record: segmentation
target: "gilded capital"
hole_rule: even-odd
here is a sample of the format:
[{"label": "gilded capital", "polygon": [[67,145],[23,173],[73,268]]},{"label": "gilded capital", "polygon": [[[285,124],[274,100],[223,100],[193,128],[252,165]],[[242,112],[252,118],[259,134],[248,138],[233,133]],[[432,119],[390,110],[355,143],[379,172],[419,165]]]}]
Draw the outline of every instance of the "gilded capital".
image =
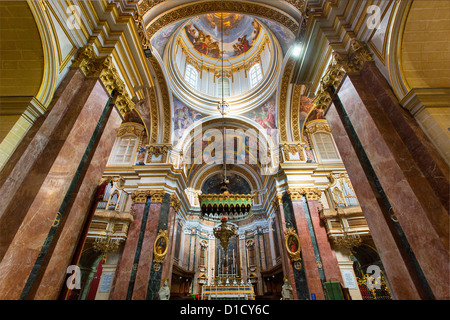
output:
[{"label": "gilded capital", "polygon": [[137,203],[146,203],[148,194],[147,191],[140,190],[136,190],[131,194],[132,202],[133,205]]},{"label": "gilded capital", "polygon": [[80,49],[77,56],[73,62],[71,68],[79,68],[86,78],[98,78],[102,83],[109,94],[112,94],[113,90],[116,91],[114,103],[122,115],[130,111],[134,108],[134,104],[125,89],[125,84],[119,75],[113,64],[112,57],[110,56],[99,57],[96,55],[93,45],[89,44]]},{"label": "gilded capital", "polygon": [[176,194],[172,194],[171,196],[170,194],[170,206],[172,206],[176,212],[177,211],[178,211],[181,206],[181,203]]},{"label": "gilded capital", "polygon": [[151,190],[147,192],[150,198],[151,196],[151,202],[154,203],[161,203],[163,199],[165,193],[164,190]]}]

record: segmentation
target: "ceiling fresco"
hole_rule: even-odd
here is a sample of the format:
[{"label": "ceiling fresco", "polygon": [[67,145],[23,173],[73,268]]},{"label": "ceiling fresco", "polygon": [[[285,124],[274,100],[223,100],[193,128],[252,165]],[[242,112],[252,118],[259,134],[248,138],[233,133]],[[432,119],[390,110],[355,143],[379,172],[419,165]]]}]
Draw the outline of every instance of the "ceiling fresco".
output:
[{"label": "ceiling fresco", "polygon": [[251,50],[261,31],[261,25],[255,19],[250,16],[231,13],[212,13],[196,17],[189,21],[184,27],[186,34],[194,49],[199,53],[214,59],[221,59],[222,45],[222,24],[223,26],[223,58],[228,59],[240,56]]}]

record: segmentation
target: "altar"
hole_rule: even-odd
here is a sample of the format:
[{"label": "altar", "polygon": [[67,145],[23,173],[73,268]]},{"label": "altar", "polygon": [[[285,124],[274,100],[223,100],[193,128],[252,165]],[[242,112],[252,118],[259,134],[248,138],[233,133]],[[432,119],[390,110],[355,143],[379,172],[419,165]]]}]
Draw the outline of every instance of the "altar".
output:
[{"label": "altar", "polygon": [[207,285],[209,286],[203,286],[202,289],[201,299],[204,300],[255,300],[255,296],[254,291],[252,285],[211,285],[213,286]]}]

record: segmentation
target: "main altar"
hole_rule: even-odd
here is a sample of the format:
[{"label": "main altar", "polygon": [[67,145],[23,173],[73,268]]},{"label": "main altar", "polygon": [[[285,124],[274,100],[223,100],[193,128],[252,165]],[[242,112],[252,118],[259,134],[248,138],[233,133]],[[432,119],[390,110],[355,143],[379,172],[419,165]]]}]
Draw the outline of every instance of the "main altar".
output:
[{"label": "main altar", "polygon": [[202,287],[201,299],[204,300],[255,300],[255,295],[252,284],[231,284],[229,285],[210,285]]}]

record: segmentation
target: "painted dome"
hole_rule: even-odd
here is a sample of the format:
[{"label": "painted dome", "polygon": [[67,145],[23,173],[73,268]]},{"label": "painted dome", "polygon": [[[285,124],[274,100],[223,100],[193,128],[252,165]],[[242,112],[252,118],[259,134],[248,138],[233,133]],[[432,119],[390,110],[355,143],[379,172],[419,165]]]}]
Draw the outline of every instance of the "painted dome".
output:
[{"label": "painted dome", "polygon": [[254,46],[261,32],[261,25],[253,17],[246,15],[230,13],[212,13],[195,17],[185,24],[184,29],[189,40],[190,45],[199,53],[213,59],[222,59],[221,54],[223,49],[223,60],[235,58],[248,53]]}]

